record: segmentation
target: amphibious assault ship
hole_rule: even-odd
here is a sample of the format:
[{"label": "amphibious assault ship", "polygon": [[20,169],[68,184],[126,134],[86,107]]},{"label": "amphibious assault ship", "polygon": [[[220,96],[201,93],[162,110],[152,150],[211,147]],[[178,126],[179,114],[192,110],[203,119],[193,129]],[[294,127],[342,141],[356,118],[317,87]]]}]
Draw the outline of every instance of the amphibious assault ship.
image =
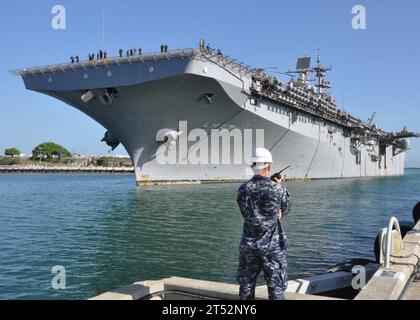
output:
[{"label": "amphibious assault ship", "polygon": [[[307,179],[394,176],[404,174],[405,152],[411,147],[408,138],[420,136],[404,128],[400,133],[387,132],[375,126],[374,119],[365,122],[340,109],[328,91],[332,86],[324,77],[331,68],[322,67],[319,55],[316,66],[312,67],[308,57],[298,59],[296,70],[287,74],[295,76],[289,81],[281,81],[262,69],[254,69],[200,43],[200,48],[156,52],[77,62],[12,71],[22,77],[27,89],[46,94],[67,103],[100,123],[107,131],[103,140],[113,149],[122,143],[134,163],[137,185],[247,180],[252,174],[249,161],[252,148],[263,146],[272,151],[275,171],[292,164],[286,179]],[[312,74],[316,83],[312,85]]]}]

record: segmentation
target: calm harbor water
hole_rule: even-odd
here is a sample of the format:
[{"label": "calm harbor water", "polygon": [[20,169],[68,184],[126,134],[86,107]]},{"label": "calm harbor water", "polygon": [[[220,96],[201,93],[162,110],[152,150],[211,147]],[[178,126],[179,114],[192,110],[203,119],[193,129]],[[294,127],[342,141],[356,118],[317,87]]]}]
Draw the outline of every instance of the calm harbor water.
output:
[{"label": "calm harbor water", "polygon": [[[133,175],[1,175],[0,180],[0,299],[84,299],[141,280],[178,276],[235,283],[238,249],[242,228],[242,221],[235,199],[239,184],[226,184],[155,187],[136,189]],[[293,278],[324,271],[328,267],[352,257],[373,258],[373,241],[379,229],[385,227],[390,217],[395,214],[400,220],[411,220],[411,209],[420,199],[420,170],[408,170],[405,177],[312,181],[287,184],[293,198],[293,210],[284,223],[289,239],[289,275]],[[52,266],[64,265],[67,275],[67,289],[58,291],[51,288]]]}]

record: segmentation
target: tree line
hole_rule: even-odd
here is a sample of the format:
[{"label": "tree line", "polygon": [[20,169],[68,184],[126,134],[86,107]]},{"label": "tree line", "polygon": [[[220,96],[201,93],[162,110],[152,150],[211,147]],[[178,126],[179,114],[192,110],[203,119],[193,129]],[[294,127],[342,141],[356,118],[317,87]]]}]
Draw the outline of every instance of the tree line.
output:
[{"label": "tree line", "polygon": [[19,165],[30,164],[31,162],[42,163],[40,162],[64,165],[78,164],[82,163],[83,166],[113,167],[128,167],[133,165],[130,159],[122,158],[107,157],[103,156],[98,158],[94,157],[88,157],[84,158],[76,157],[64,147],[58,144],[51,142],[46,142],[38,145],[32,150],[32,154],[29,158],[30,162],[21,156],[21,151],[15,147],[6,149],[4,152],[5,157],[0,157],[0,165]]},{"label": "tree line", "polygon": [[[29,158],[32,160],[37,160],[41,159],[45,161],[52,161],[56,159],[60,159],[64,157],[71,157],[72,155],[67,149],[60,145],[52,142],[45,142],[35,147],[32,151],[32,156]],[[12,147],[14,148],[9,148],[4,151],[4,156],[15,158],[21,156],[21,152],[18,148]]]}]

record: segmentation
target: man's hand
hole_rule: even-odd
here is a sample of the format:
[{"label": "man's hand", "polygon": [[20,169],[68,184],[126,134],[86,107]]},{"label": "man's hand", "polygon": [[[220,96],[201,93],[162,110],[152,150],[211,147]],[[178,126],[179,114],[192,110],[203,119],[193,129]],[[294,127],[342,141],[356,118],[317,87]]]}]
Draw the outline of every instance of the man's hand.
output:
[{"label": "man's hand", "polygon": [[278,215],[279,222],[281,219],[282,221],[283,215],[283,214],[280,208]]},{"label": "man's hand", "polygon": [[274,177],[275,183],[280,184],[284,183],[283,182],[283,178],[281,175],[278,179],[277,176],[275,179]]}]

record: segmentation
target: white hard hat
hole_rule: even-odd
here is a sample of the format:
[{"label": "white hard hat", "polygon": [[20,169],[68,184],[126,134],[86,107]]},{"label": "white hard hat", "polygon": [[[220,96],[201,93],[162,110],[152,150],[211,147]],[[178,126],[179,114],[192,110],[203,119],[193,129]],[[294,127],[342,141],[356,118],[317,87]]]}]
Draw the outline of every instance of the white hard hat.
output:
[{"label": "white hard hat", "polygon": [[260,164],[269,163],[273,163],[273,160],[272,155],[270,151],[264,148],[257,148],[253,153],[251,162],[254,163]]}]

